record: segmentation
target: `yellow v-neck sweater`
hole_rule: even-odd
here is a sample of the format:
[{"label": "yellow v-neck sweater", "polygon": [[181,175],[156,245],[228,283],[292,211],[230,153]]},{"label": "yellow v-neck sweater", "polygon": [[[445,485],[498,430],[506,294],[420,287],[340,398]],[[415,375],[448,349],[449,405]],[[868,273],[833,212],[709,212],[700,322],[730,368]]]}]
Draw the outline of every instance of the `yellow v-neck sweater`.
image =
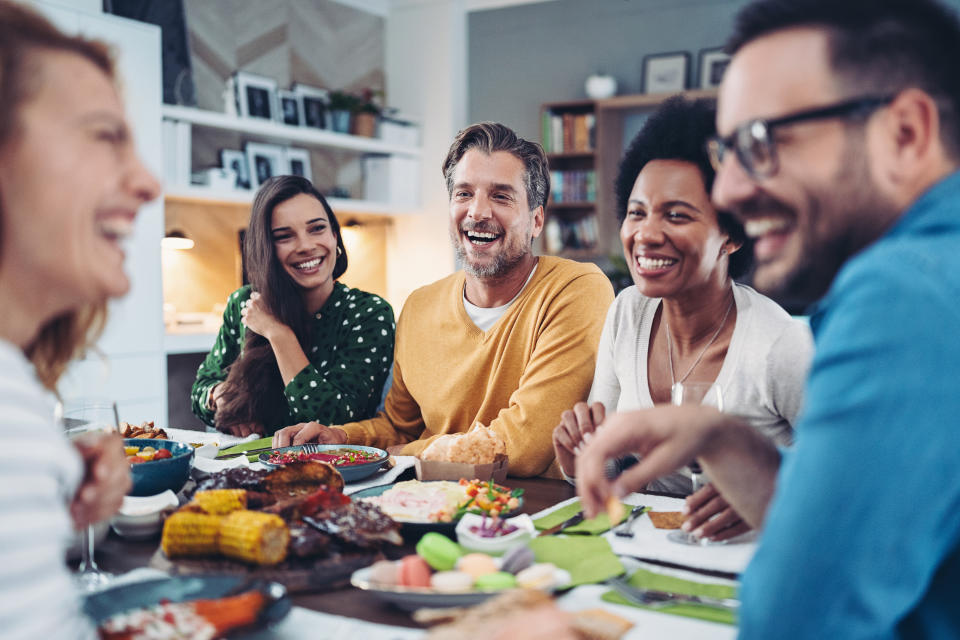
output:
[{"label": "yellow v-neck sweater", "polygon": [[466,314],[462,299],[465,277],[462,271],[415,291],[406,302],[397,325],[393,384],[386,399],[385,410],[372,419],[343,425],[350,443],[381,447],[407,443],[402,452],[406,455],[417,455],[438,435],[465,431],[478,421],[493,428],[506,442],[511,476],[545,475],[554,459],[551,436],[562,412],[587,397],[593,377],[597,348],[606,312],[614,297],[608,278],[595,266],[553,257],[541,257],[535,274],[516,300],[487,332],[481,331]]}]

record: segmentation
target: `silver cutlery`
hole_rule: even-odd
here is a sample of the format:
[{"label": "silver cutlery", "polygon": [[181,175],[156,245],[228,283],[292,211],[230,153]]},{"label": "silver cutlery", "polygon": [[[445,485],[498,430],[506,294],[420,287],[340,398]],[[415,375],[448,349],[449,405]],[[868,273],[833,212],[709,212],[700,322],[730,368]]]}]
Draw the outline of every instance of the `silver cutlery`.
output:
[{"label": "silver cutlery", "polygon": [[538,535],[537,537],[555,534],[565,529],[575,525],[584,520],[585,515],[583,511],[581,510],[573,516],[554,526],[542,531]]},{"label": "silver cutlery", "polygon": [[681,603],[686,604],[695,604],[714,607],[735,612],[739,611],[740,601],[733,598],[715,598],[655,590],[641,589],[630,585],[626,578],[616,577],[607,581],[608,585],[612,586],[622,597],[633,603],[655,608]]},{"label": "silver cutlery", "polygon": [[645,505],[637,505],[632,508],[626,520],[612,529],[615,535],[622,537],[633,537],[631,526],[634,520],[645,512],[647,508]]}]

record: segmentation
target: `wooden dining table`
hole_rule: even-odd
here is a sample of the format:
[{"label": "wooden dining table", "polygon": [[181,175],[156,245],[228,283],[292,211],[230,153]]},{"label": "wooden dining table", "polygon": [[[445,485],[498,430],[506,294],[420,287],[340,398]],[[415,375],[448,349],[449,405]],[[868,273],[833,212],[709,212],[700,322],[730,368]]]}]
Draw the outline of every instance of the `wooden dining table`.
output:
[{"label": "wooden dining table", "polygon": [[[322,591],[292,594],[291,598],[294,605],[317,611],[351,617],[382,624],[417,627],[408,613],[378,599],[373,595],[344,583]],[[121,538],[111,530],[106,539],[96,547],[96,560],[101,569],[117,574],[148,566],[159,545],[159,535],[149,540],[137,541]],[[575,488],[566,481],[540,478],[508,478],[504,484],[512,488],[524,489],[524,501],[521,511],[530,515],[575,495]],[[403,546],[385,549],[388,558],[397,558],[414,552],[415,539],[405,537]]]}]

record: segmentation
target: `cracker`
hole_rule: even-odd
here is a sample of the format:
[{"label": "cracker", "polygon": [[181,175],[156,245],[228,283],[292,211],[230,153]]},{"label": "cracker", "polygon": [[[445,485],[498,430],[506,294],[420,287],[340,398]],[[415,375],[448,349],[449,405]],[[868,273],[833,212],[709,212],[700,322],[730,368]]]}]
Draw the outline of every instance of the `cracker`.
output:
[{"label": "cracker", "polygon": [[610,496],[606,502],[606,509],[610,522],[611,526],[615,526],[622,521],[624,514],[624,508],[622,502],[615,496]]},{"label": "cracker", "polygon": [[684,513],[678,511],[670,512],[651,512],[647,513],[654,526],[659,529],[680,529],[685,519]]},{"label": "cracker", "polygon": [[574,612],[574,628],[578,637],[583,640],[617,640],[629,631],[634,625],[631,621],[600,608],[596,608]]}]

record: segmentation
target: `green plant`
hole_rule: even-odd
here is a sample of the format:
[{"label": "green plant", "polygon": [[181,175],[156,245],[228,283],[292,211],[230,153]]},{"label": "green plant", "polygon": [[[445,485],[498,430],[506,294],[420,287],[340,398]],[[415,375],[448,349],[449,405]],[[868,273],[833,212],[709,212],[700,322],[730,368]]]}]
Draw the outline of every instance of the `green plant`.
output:
[{"label": "green plant", "polygon": [[380,115],[382,111],[382,107],[380,103],[382,96],[382,91],[367,88],[362,90],[359,99],[359,105],[356,111],[363,113],[370,113],[376,115]]},{"label": "green plant", "polygon": [[329,92],[329,109],[333,110],[358,111],[362,100],[357,96],[348,92],[340,90],[335,90]]}]

